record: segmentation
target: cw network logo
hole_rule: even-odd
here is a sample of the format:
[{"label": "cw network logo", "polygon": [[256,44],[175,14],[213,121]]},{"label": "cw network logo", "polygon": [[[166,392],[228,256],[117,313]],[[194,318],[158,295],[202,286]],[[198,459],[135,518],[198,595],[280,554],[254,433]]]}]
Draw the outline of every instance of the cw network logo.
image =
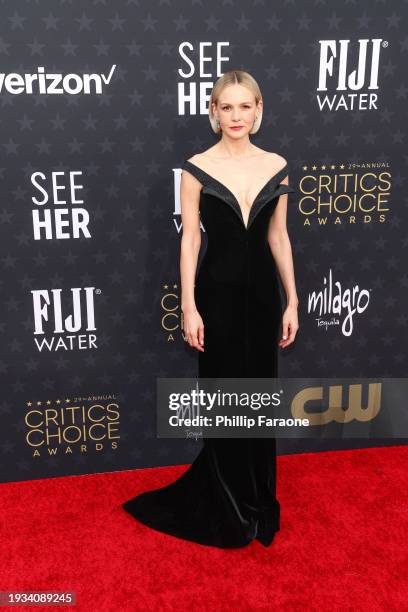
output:
[{"label": "cw network logo", "polygon": [[64,75],[60,73],[46,73],[43,66],[37,67],[37,73],[30,74],[8,73],[0,73],[0,93],[7,92],[11,94],[16,95],[24,93],[29,94],[42,94],[59,95],[68,93],[72,95],[83,94],[103,94],[103,85],[109,85],[117,64],[111,66],[110,73],[106,76],[102,73],[89,73],[79,74],[71,73]]}]

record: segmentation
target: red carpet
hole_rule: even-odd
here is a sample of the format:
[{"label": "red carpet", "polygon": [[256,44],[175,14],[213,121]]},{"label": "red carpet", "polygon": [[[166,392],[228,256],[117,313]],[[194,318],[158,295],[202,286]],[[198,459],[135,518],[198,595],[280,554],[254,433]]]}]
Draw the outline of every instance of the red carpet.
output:
[{"label": "red carpet", "polygon": [[[183,541],[151,530],[137,522],[120,507],[121,502],[146,489],[166,484],[184,472],[186,466],[50,479],[0,485],[1,515],[1,590],[72,590],[77,592],[77,606],[66,610],[86,611],[191,610],[299,610],[362,611],[407,610],[408,592],[408,487],[407,468],[408,446],[278,456],[278,498],[281,504],[281,529],[268,549],[256,541],[241,549],[221,550]],[[44,607],[40,610],[55,610],[55,607]]]}]

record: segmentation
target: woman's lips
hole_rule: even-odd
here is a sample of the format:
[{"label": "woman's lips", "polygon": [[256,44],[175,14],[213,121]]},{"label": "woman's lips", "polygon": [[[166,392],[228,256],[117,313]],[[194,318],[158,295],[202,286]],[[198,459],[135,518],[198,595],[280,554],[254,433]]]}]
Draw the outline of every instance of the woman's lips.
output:
[{"label": "woman's lips", "polygon": [[231,126],[231,129],[236,130],[242,129],[244,127],[242,126]]}]

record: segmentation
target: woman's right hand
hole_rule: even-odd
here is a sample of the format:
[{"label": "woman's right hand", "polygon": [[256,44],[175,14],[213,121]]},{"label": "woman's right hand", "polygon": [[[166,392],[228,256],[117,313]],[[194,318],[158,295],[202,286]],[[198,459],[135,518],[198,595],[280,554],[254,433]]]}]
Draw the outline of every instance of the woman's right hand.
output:
[{"label": "woman's right hand", "polygon": [[183,312],[183,319],[184,323],[183,326],[184,338],[188,343],[191,347],[195,348],[200,351],[204,352],[204,326],[203,321],[200,315],[196,309],[192,311],[188,310]]}]

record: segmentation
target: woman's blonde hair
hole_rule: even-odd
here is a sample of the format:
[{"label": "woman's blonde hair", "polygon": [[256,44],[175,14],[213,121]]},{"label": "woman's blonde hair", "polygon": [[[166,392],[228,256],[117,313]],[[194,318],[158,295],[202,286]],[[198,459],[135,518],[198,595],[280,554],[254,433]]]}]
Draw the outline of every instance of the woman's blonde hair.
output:
[{"label": "woman's blonde hair", "polygon": [[[212,108],[213,103],[217,104],[220,95],[222,91],[226,86],[234,84],[241,84],[254,93],[256,104],[262,99],[261,92],[257,82],[248,72],[241,70],[232,70],[223,74],[222,76],[218,78],[213,87],[209,102],[209,120],[213,131],[217,134],[221,132],[221,130],[213,113]],[[254,134],[258,131],[262,120],[262,110],[257,112],[257,118],[252,128],[249,133]]]}]

